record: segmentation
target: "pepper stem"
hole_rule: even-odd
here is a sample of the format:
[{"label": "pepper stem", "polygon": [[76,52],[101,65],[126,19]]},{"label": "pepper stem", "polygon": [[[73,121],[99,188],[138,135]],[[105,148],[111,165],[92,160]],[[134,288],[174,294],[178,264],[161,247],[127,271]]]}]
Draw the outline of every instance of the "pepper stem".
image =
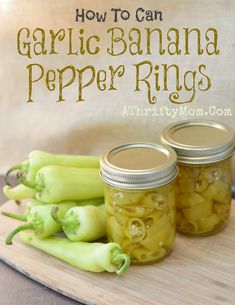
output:
[{"label": "pepper stem", "polygon": [[117,250],[113,252],[112,264],[116,265],[118,269],[117,269],[116,273],[119,275],[120,275],[126,271],[129,266],[131,262],[130,256],[124,253],[121,253],[120,250]]},{"label": "pepper stem", "polygon": [[35,190],[40,192],[41,191],[41,187],[40,189],[36,184],[37,183],[33,183],[29,181],[24,177],[24,174],[21,170],[18,174],[18,179],[20,183],[30,188],[35,189]]},{"label": "pepper stem", "polygon": [[16,214],[6,211],[2,211],[1,214],[8,217],[19,220],[24,221],[28,220],[27,219],[27,215],[25,214]]},{"label": "pepper stem", "polygon": [[55,222],[56,222],[62,226],[65,226],[71,223],[70,221],[66,221],[64,218],[60,218],[58,215],[58,213],[59,207],[55,206],[51,209],[51,215]]},{"label": "pepper stem", "polygon": [[11,185],[8,180],[10,174],[14,171],[18,170],[22,170],[22,164],[17,164],[13,166],[6,172],[6,173],[4,178],[5,184],[11,186]]},{"label": "pepper stem", "polygon": [[[16,174],[16,177],[19,182],[20,173],[19,170]],[[20,205],[21,201],[17,200],[15,200],[16,204],[19,205]]]},{"label": "pepper stem", "polygon": [[19,226],[11,232],[10,232],[5,240],[5,244],[8,245],[12,245],[12,240],[13,238],[18,232],[26,230],[30,230],[34,229],[34,228],[33,224],[29,223]]}]

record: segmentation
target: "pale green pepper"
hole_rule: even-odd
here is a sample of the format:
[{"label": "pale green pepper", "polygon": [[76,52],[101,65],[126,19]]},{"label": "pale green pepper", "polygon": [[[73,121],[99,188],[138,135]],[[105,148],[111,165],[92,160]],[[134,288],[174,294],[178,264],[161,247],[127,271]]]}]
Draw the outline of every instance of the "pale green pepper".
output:
[{"label": "pale green pepper", "polygon": [[109,243],[105,244],[101,243],[73,242],[64,237],[54,236],[49,237],[45,239],[40,239],[36,237],[34,233],[28,232],[22,232],[20,235],[22,242],[45,252],[80,269],[93,272],[103,272],[101,271],[116,272],[117,274],[121,274],[126,271],[130,264],[130,257],[126,254],[122,253],[121,247],[116,243]]},{"label": "pale green pepper", "polygon": [[34,197],[36,193],[36,190],[33,189],[26,186],[22,184],[19,184],[18,186],[12,187],[8,185],[5,185],[3,189],[3,192],[5,196],[9,199],[18,201],[21,200]]},{"label": "pale green pepper", "polygon": [[29,155],[29,159],[19,164],[15,165],[8,170],[5,177],[5,181],[7,185],[9,185],[8,178],[9,174],[14,171],[18,170],[25,173],[27,176],[27,180],[33,183],[35,179],[37,172],[42,168],[49,165],[55,165],[67,167],[90,168],[99,168],[99,158],[96,156],[71,155],[59,154],[55,154],[49,153],[42,151],[32,151]]},{"label": "pale green pepper", "polygon": [[102,197],[104,196],[103,184],[99,175],[99,169],[93,168],[69,168],[58,166],[46,166],[39,170],[36,176],[35,183],[32,183],[23,177],[19,178],[21,183],[36,190],[35,198],[40,201],[48,203],[53,202],[57,203],[63,201],[74,201],[90,199]]},{"label": "pale green pepper", "polygon": [[106,209],[104,204],[97,206],[92,206],[90,205],[81,207],[77,206],[72,208],[67,211],[64,217],[60,217],[58,214],[58,207],[54,207],[51,211],[51,215],[56,222],[61,225],[64,232],[68,238],[72,241],[94,241],[105,236],[106,236]]},{"label": "pale green pepper", "polygon": [[26,202],[26,209],[25,213],[21,214],[17,214],[10,212],[6,211],[2,211],[1,214],[3,214],[5,216],[15,219],[23,221],[26,221],[27,219],[27,217],[31,209],[36,206],[43,205],[45,204],[41,202],[34,199],[32,199]]},{"label": "pale green pepper", "polygon": [[[19,226],[11,232],[8,235],[6,239],[6,244],[10,245],[14,236],[19,232],[25,230],[33,230],[39,238],[45,238],[58,232],[62,231],[62,226],[57,223],[54,220],[51,216],[51,209],[57,205],[53,204],[48,204],[46,205],[42,205],[36,206],[31,208],[27,215],[23,214],[21,219],[17,216],[8,212],[2,212],[2,214],[12,218],[15,218],[21,220],[27,220],[27,223]],[[58,213],[62,218],[67,211],[71,208],[77,204],[73,202],[68,202],[58,205]]]}]

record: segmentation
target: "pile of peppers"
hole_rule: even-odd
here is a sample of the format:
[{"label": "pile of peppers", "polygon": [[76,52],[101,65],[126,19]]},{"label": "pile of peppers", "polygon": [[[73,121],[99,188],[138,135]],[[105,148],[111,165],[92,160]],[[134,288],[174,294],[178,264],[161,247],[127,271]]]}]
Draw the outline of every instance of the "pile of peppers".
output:
[{"label": "pile of peppers", "polygon": [[[20,164],[15,165],[7,171],[5,178],[5,184],[3,191],[6,197],[10,199],[15,200],[17,204],[21,204],[20,200],[24,200],[25,212],[22,214],[16,214],[6,211],[2,211],[3,215],[24,222],[8,234],[5,241],[7,245],[12,245],[14,236],[19,232],[21,241],[26,244],[36,248],[60,259],[80,269],[93,272],[99,272],[106,271],[121,274],[126,271],[130,264],[130,258],[127,254],[123,253],[119,244],[113,242],[105,243],[98,241],[106,236],[106,211],[104,203],[104,195],[103,184],[99,175],[99,158],[95,156],[65,155],[53,154],[41,151],[32,151],[28,159]],[[13,188],[8,180],[10,174],[17,170],[17,177],[19,184]]]}]

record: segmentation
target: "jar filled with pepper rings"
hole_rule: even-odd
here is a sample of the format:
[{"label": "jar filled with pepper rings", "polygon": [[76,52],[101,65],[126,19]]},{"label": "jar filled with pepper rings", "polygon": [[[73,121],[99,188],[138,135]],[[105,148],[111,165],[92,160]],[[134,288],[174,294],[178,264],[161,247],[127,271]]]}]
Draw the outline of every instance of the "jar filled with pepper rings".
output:
[{"label": "jar filled with pepper rings", "polygon": [[232,183],[232,157],[235,145],[235,138],[234,131],[229,127],[224,124],[218,122],[202,120],[189,120],[180,122],[170,125],[163,130],[162,137],[162,142],[171,146],[176,152],[178,156],[178,161],[179,173],[176,183],[176,218],[177,230],[182,233],[194,237],[212,235],[222,230],[227,224],[229,219],[231,207]]},{"label": "jar filled with pepper rings", "polygon": [[146,264],[162,260],[170,253],[174,245],[175,233],[175,201],[174,182],[178,171],[177,166],[177,156],[173,149],[164,145],[148,143],[130,143],[111,148],[101,156],[101,176],[104,182],[105,196],[105,202],[107,213],[107,232],[108,240],[119,243],[125,253],[129,254],[133,264]]}]

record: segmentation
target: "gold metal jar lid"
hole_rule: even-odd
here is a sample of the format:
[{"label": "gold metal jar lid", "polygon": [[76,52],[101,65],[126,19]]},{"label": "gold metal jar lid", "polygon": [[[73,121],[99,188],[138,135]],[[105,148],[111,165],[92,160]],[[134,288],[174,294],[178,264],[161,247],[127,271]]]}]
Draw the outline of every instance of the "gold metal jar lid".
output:
[{"label": "gold metal jar lid", "polygon": [[156,187],[167,183],[173,180],[176,176],[178,171],[177,166],[177,156],[174,150],[167,146],[160,144],[144,143],[133,143],[125,144],[111,148],[102,155],[100,163],[101,167],[101,171],[100,171],[102,179],[107,183],[113,186],[126,189],[146,189]]},{"label": "gold metal jar lid", "polygon": [[219,122],[202,120],[193,120],[189,121],[184,121],[172,124],[164,129],[161,137],[162,143],[170,145],[177,153],[179,162],[191,164],[202,164],[211,163],[223,160],[227,158],[233,154],[235,146],[235,137],[233,129]]}]

